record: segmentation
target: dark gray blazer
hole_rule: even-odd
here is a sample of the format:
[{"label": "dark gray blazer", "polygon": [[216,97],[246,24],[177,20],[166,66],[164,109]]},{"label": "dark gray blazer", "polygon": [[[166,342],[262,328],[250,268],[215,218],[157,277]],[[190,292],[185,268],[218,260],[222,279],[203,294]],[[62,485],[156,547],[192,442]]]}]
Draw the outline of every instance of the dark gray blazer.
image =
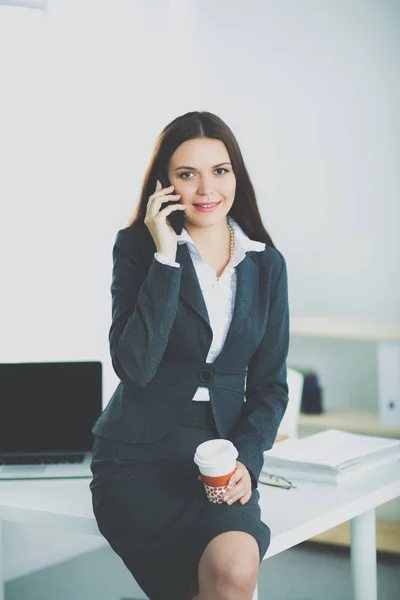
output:
[{"label": "dark gray blazer", "polygon": [[138,224],[118,231],[113,249],[112,304],[112,322],[109,334],[110,349],[113,368],[121,380],[108,404],[91,431],[96,435],[122,442],[151,442],[160,439],[175,425],[187,410],[198,386],[209,387],[211,406],[217,429],[221,438],[230,439],[239,451],[238,459],[246,465],[256,487],[263,462],[263,451],[271,449],[288,401],[288,389],[286,379],[286,361],[289,343],[289,313],[286,263],[280,251],[268,246],[261,252],[249,251],[237,267],[237,288],[233,316],[223,349],[213,363],[207,363],[206,359],[212,340],[212,331],[205,303],[187,244],[178,244],[176,261],[181,264],[179,268],[162,264],[154,258],[155,244],[146,224]]}]

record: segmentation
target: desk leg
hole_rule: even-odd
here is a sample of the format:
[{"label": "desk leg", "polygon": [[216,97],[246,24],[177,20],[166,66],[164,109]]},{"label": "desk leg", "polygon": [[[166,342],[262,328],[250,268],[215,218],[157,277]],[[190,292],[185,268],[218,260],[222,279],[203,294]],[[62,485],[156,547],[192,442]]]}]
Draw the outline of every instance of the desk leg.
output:
[{"label": "desk leg", "polygon": [[0,600],[5,600],[4,580],[3,563],[4,556],[3,545],[3,525],[1,519],[0,520]]},{"label": "desk leg", "polygon": [[352,519],[350,523],[351,537],[351,567],[353,594],[353,600],[377,600],[377,572],[376,539],[375,508],[368,511]]},{"label": "desk leg", "polygon": [[[258,600],[258,586],[257,583],[252,597],[252,600]],[[1,597],[0,599],[1,600]]]}]

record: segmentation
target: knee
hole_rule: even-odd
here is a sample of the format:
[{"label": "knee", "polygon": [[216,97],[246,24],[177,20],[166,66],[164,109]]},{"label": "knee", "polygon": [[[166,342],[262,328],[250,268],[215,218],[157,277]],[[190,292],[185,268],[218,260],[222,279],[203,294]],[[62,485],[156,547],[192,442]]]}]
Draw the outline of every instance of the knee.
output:
[{"label": "knee", "polygon": [[248,597],[253,592],[257,582],[259,567],[259,549],[257,541],[249,533],[238,531],[229,531],[219,535],[210,542],[203,554],[200,561],[198,571],[201,596],[205,598],[209,596],[230,599]]},{"label": "knee", "polygon": [[243,556],[235,558],[232,557],[228,560],[218,559],[211,567],[211,577],[214,583],[215,589],[220,591],[222,597],[226,595],[229,590],[233,594],[226,597],[235,597],[236,594],[244,593],[256,586],[258,576],[259,566],[257,561],[246,556]]}]

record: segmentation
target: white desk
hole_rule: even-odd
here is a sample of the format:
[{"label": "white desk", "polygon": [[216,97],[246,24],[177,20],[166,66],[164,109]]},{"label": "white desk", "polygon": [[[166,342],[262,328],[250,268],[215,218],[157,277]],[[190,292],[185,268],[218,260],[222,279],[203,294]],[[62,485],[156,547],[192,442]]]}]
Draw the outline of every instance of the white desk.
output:
[{"label": "white desk", "polygon": [[[353,587],[353,600],[377,600],[375,517],[375,507],[400,495],[400,460],[385,465],[380,471],[361,476],[346,484],[336,485],[298,481],[296,489],[285,490],[259,484],[262,519],[271,529],[271,543],[266,554],[265,559],[296,545],[351,518],[351,563]],[[88,479],[60,480],[0,481],[0,520],[26,522],[39,522],[51,527],[78,533],[100,535],[93,513]],[[0,521],[0,600],[4,600],[4,587],[2,579],[2,554],[7,550],[1,547],[1,525]],[[258,597],[256,589],[254,600]]]}]

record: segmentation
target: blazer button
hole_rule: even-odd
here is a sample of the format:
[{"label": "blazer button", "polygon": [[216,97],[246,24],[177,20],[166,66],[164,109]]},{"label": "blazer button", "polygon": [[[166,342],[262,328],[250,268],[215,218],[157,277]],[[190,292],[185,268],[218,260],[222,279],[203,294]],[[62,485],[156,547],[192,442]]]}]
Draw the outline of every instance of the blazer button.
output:
[{"label": "blazer button", "polygon": [[212,370],[207,369],[200,371],[200,379],[205,382],[207,382],[211,381],[214,375]]}]

